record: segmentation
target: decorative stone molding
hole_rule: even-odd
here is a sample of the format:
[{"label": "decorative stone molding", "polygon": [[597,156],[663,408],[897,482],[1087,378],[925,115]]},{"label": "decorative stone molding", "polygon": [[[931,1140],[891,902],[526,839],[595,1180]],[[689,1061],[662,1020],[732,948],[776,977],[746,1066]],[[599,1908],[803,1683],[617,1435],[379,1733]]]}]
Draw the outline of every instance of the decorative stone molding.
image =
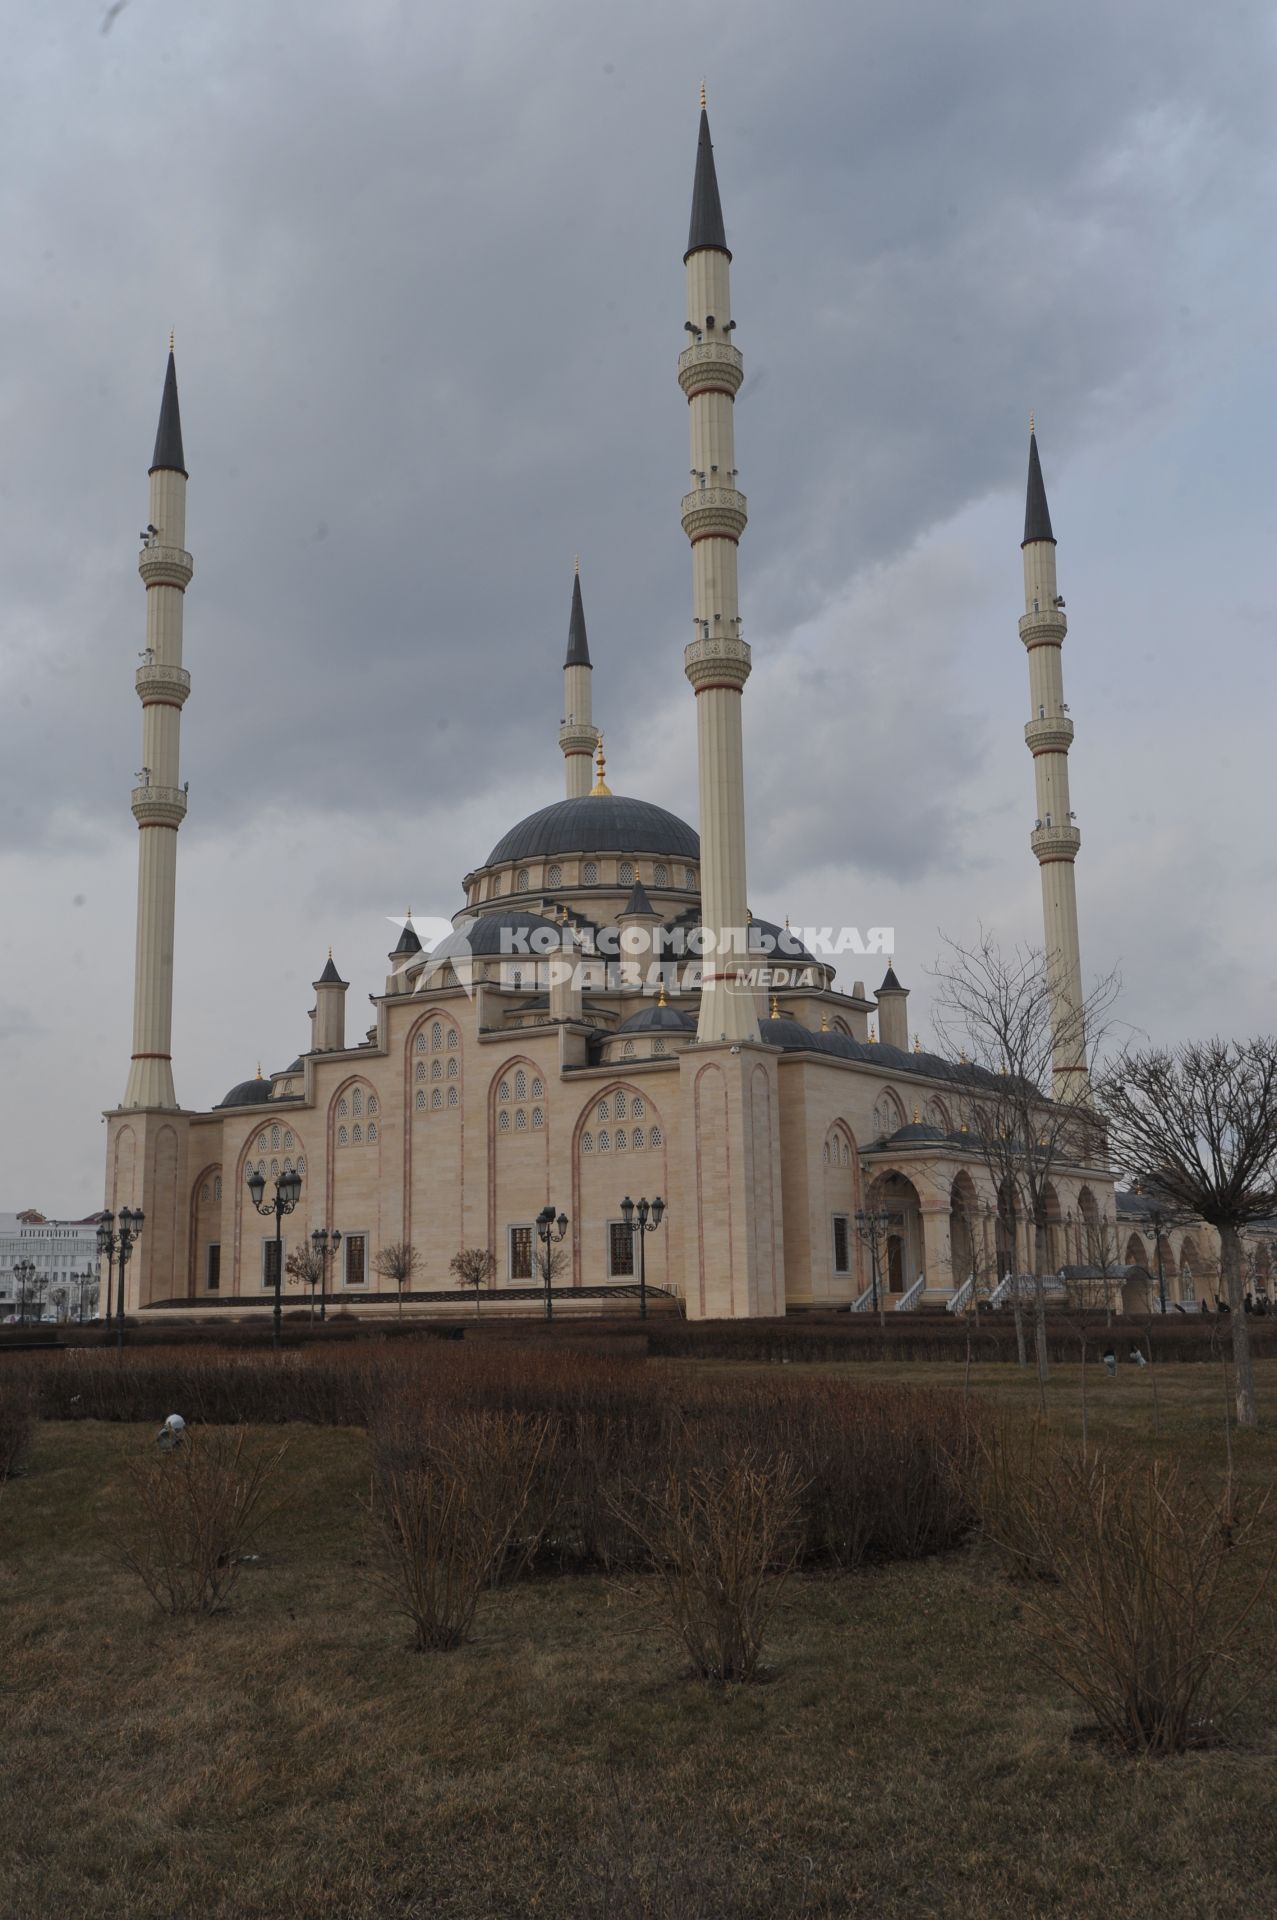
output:
[{"label": "decorative stone molding", "polygon": [[1061,645],[1067,631],[1067,621],[1064,613],[1056,609],[1047,609],[1022,615],[1018,623],[1021,640],[1027,649],[1040,645]]},{"label": "decorative stone molding", "polygon": [[154,543],[143,548],[138,561],[139,574],[147,587],[159,584],[172,586],[184,590],[193,576],[193,557],[183,549]]},{"label": "decorative stone molding", "polygon": [[1034,754],[1052,751],[1067,752],[1074,736],[1073,722],[1065,715],[1029,721],[1025,727],[1026,744]]},{"label": "decorative stone molding", "polygon": [[189,673],[183,668],[149,663],[136,670],[135,684],[138,695],[145,702],[149,700],[166,700],[181,708],[189,694],[191,685]]},{"label": "decorative stone molding", "polygon": [[187,796],[184,790],[151,785],[133,789],[131,797],[132,812],[139,825],[162,825],[179,826],[187,812]]},{"label": "decorative stone molding", "polygon": [[560,749],[565,753],[581,752],[591,756],[598,741],[598,731],[592,724],[566,722],[560,725],[559,736]]},{"label": "decorative stone molding", "polygon": [[739,390],[744,378],[743,357],[740,351],[721,338],[691,346],[680,354],[678,362],[678,377],[680,385],[690,401],[696,391],[708,387],[724,388],[733,395]]},{"label": "decorative stone molding", "polygon": [[699,691],[702,686],[715,683],[743,687],[749,676],[752,665],[751,651],[747,643],[724,636],[712,636],[690,643],[685,649],[685,672],[694,689]]},{"label": "decorative stone molding", "polygon": [[1030,842],[1032,850],[1039,861],[1054,860],[1066,860],[1071,862],[1076,856],[1080,846],[1081,837],[1079,829],[1070,825],[1062,826],[1053,825],[1036,829],[1031,833]]},{"label": "decorative stone molding", "polygon": [[745,495],[732,487],[706,487],[686,494],[681,501],[681,525],[690,540],[715,532],[738,539],[747,522],[747,503]]}]

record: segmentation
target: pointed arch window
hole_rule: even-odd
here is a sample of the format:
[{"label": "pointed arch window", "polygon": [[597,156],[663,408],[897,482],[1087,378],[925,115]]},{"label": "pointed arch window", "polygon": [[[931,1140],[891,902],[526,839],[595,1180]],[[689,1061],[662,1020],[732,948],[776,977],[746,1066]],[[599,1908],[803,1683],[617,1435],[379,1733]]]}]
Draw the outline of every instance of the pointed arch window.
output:
[{"label": "pointed arch window", "polygon": [[582,866],[582,884],[586,886],[593,886],[598,883],[599,873],[597,862],[587,860]]},{"label": "pointed arch window", "polygon": [[633,887],[635,879],[635,869],[633,863],[629,861],[622,861],[619,866],[618,873],[618,881],[620,885]]},{"label": "pointed arch window", "polygon": [[367,1114],[374,1115],[379,1112],[379,1103],[375,1094],[370,1094],[367,1103]]},{"label": "pointed arch window", "polygon": [[623,1046],[623,1058],[630,1059],[634,1057],[635,1053],[635,1046],[633,1040],[627,1040]]},{"label": "pointed arch window", "polygon": [[424,1053],[427,1049],[427,1038],[424,1030],[418,1033],[415,1044],[416,1051]]},{"label": "pointed arch window", "polygon": [[427,1076],[427,1069],[425,1060],[417,1061],[415,1072],[415,1080],[420,1081],[425,1080]]},{"label": "pointed arch window", "polygon": [[346,1146],[349,1142],[348,1130],[344,1125],[338,1128],[337,1142],[339,1146]]},{"label": "pointed arch window", "polygon": [[442,1089],[438,1086],[433,1086],[431,1093],[431,1106],[432,1110],[440,1109],[442,1105]]},{"label": "pointed arch window", "polygon": [[611,1145],[610,1133],[605,1129],[600,1131],[598,1138],[598,1147],[600,1152],[605,1152],[610,1151]]},{"label": "pointed arch window", "polygon": [[431,1063],[431,1079],[437,1081],[443,1077],[443,1062],[439,1059],[434,1059]]},{"label": "pointed arch window", "polygon": [[508,1110],[503,1110],[499,1112],[498,1121],[498,1127],[500,1131],[508,1131],[510,1128],[510,1115]]},{"label": "pointed arch window", "polygon": [[527,1096],[527,1075],[523,1069],[516,1070],[514,1085],[515,1100],[524,1100]]},{"label": "pointed arch window", "polygon": [[559,887],[562,883],[562,868],[557,864],[551,864],[547,870],[546,877],[546,884],[550,887]]},{"label": "pointed arch window", "polygon": [[459,1035],[455,1029],[450,1029],[448,1033],[447,1042],[448,1049],[455,1050],[459,1044]]},{"label": "pointed arch window", "polygon": [[651,1128],[649,1137],[650,1145],[653,1148],[661,1146],[663,1137],[659,1125],[653,1124]]},{"label": "pointed arch window", "polygon": [[626,1130],[622,1128],[617,1128],[615,1138],[615,1146],[617,1151],[623,1151],[628,1149],[628,1143]]},{"label": "pointed arch window", "polygon": [[450,1085],[447,1090],[447,1104],[450,1108],[458,1106],[458,1090],[456,1085]]},{"label": "pointed arch window", "polygon": [[454,1080],[458,1077],[459,1071],[458,1061],[454,1059],[447,1062],[447,1076],[450,1080]]},{"label": "pointed arch window", "polygon": [[632,1141],[633,1147],[637,1150],[642,1150],[645,1145],[645,1140],[644,1129],[641,1127],[634,1127],[632,1135]]},{"label": "pointed arch window", "polygon": [[653,869],[653,885],[662,888],[668,884],[668,875],[666,866],[658,862]]},{"label": "pointed arch window", "polygon": [[592,1134],[588,1131],[582,1133],[581,1142],[581,1150],[582,1154],[593,1153],[594,1143]]},{"label": "pointed arch window", "polygon": [[367,1139],[369,1143],[375,1143],[378,1137],[378,1133],[377,1126],[375,1121],[370,1121],[367,1130]]},{"label": "pointed arch window", "polygon": [[543,1083],[540,1077],[534,1077],[531,1084],[531,1094],[534,1099],[538,1099],[543,1097],[544,1091]]},{"label": "pointed arch window", "polygon": [[544,1115],[542,1107],[534,1107],[532,1113],[531,1124],[534,1129],[542,1128],[544,1124]]},{"label": "pointed arch window", "polygon": [[515,1119],[515,1130],[527,1130],[527,1115],[525,1110],[521,1108],[516,1110]]},{"label": "pointed arch window", "polygon": [[431,1050],[438,1050],[442,1045],[442,1037],[443,1033],[442,1024],[439,1020],[435,1020],[431,1027]]},{"label": "pointed arch window", "polygon": [[425,1088],[417,1090],[415,1104],[417,1109],[423,1110],[427,1107]]},{"label": "pointed arch window", "polygon": [[349,1111],[349,1107],[347,1099],[344,1096],[338,1101],[337,1112],[339,1118],[348,1116]]},{"label": "pointed arch window", "polygon": [[606,1120],[610,1118],[610,1109],[608,1099],[603,1099],[598,1103],[597,1110],[597,1118],[601,1121]]},{"label": "pointed arch window", "polygon": [[618,1119],[625,1118],[627,1114],[628,1103],[626,1091],[620,1088],[615,1095],[615,1114]]}]

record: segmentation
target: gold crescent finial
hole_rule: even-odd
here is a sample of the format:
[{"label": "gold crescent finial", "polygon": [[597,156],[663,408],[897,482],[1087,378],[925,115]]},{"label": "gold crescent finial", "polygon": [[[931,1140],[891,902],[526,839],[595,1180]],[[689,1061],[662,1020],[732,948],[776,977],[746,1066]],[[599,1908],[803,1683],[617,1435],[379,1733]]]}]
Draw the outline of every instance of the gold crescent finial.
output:
[{"label": "gold crescent finial", "polygon": [[778,1005],[777,996],[772,993],[770,1007],[770,1019],[777,1020],[781,1017]]},{"label": "gold crescent finial", "polygon": [[170,353],[173,353],[175,349],[175,330],[171,329],[170,334]]},{"label": "gold crescent finial", "polygon": [[703,80],[700,87],[700,106],[703,112],[707,107],[706,87]]},{"label": "gold crescent finial", "polygon": [[605,759],[603,745],[603,735],[601,730],[598,735],[596,751],[596,782],[591,791],[591,797],[610,796],[611,790],[607,785],[604,777],[605,771]]},{"label": "gold crescent finial", "polygon": [[1030,431],[1031,435],[1035,433],[1035,416],[1033,411],[1030,412]]},{"label": "gold crescent finial", "polygon": [[870,1044],[877,1044],[877,1032],[874,1024],[871,1020],[869,1024],[868,1040]]},{"label": "gold crescent finial", "polygon": [[330,962],[333,958],[333,950],[331,944],[328,949],[328,958]]},{"label": "gold crescent finial", "polygon": [[663,1008],[667,1006],[667,1002],[664,977],[662,976],[660,982],[660,987],[658,1000],[657,1004],[659,1008]]},{"label": "gold crescent finial", "polygon": [[578,578],[580,574],[580,559],[579,554],[575,558],[575,574]]},{"label": "gold crescent finial", "polygon": [[918,1105],[915,1102],[912,1112],[912,1124],[916,1125],[920,1124],[920,1113]]},{"label": "gold crescent finial", "polygon": [[260,1060],[257,1062],[256,1074],[256,1078],[259,1082],[263,1077]]},{"label": "gold crescent finial", "polygon": [[828,1014],[827,1010],[822,1010],[821,1022],[821,1026],[820,1030],[827,1033],[830,1029]]}]

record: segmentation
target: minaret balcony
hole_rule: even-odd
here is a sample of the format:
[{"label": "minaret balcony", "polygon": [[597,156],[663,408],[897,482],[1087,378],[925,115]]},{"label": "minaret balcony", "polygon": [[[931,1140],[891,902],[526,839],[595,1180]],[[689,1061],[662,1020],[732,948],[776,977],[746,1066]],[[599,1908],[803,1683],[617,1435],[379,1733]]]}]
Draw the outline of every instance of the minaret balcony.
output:
[{"label": "minaret balcony", "polygon": [[695,690],[708,683],[725,683],[743,688],[752,668],[751,650],[746,642],[728,635],[711,635],[689,643],[685,650],[685,673]]},{"label": "minaret balcony", "polygon": [[139,827],[146,825],[160,825],[179,826],[187,811],[187,795],[185,790],[149,785],[133,789],[131,796],[131,808]]},{"label": "minaret balcony", "polygon": [[184,590],[193,575],[193,557],[183,549],[153,541],[143,547],[138,564],[139,575],[148,588],[154,585],[168,585]]},{"label": "minaret balcony", "polygon": [[1067,621],[1063,612],[1055,608],[1028,612],[1019,619],[1019,634],[1027,649],[1039,645],[1061,645],[1067,631]]},{"label": "minaret balcony", "polygon": [[681,522],[688,539],[694,539],[710,534],[720,534],[737,540],[747,524],[747,500],[743,493],[729,487],[707,486],[685,495],[681,503]]},{"label": "minaret balcony", "polygon": [[1081,841],[1080,831],[1072,825],[1039,827],[1031,833],[1030,842],[1032,850],[1039,861],[1062,860],[1072,861],[1077,855]]},{"label": "minaret balcony", "polygon": [[722,337],[694,344],[680,354],[678,362],[678,382],[689,399],[698,391],[706,389],[723,389],[734,397],[744,379],[743,354]]},{"label": "minaret balcony", "polygon": [[181,707],[189,695],[191,683],[189,673],[183,668],[151,662],[137,669],[135,680],[137,693],[144,703],[163,702]]},{"label": "minaret balcony", "polygon": [[1026,744],[1034,755],[1050,752],[1067,752],[1074,737],[1073,723],[1066,715],[1031,720],[1025,727]]}]

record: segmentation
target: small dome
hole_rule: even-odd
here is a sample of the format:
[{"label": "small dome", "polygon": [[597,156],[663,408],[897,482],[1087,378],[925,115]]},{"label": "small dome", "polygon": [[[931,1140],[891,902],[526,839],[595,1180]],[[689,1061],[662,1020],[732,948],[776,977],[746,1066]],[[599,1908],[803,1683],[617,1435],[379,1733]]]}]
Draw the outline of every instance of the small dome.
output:
[{"label": "small dome", "polygon": [[506,937],[512,933],[527,933],[546,928],[556,937],[548,949],[550,953],[557,951],[561,943],[563,928],[553,921],[530,910],[513,909],[505,912],[485,914],[463,921],[426,955],[427,966],[431,968],[440,960],[472,957],[540,957],[531,946],[525,956],[512,949]]},{"label": "small dome", "polygon": [[236,1084],[217,1105],[226,1108],[258,1105],[266,1102],[271,1098],[272,1082],[266,1078],[258,1077]]},{"label": "small dome", "polygon": [[887,1145],[895,1146],[946,1141],[951,1137],[943,1129],[928,1123],[913,1122],[898,1129],[888,1137]]},{"label": "small dome", "polygon": [[619,1034],[629,1034],[657,1031],[694,1031],[696,1023],[692,1016],[670,1005],[650,1004],[621,1023],[615,1031]]},{"label": "small dome", "polygon": [[663,808],[644,801],[610,794],[588,796],[556,802],[527,817],[506,833],[491,852],[485,865],[493,866],[520,859],[560,854],[617,852],[662,855],[685,861],[699,860],[699,838],[694,828]]},{"label": "small dome", "polygon": [[303,1063],[301,1057],[298,1057],[286,1068],[280,1074],[274,1077],[281,1078],[285,1078],[302,1073],[303,1069]]}]

